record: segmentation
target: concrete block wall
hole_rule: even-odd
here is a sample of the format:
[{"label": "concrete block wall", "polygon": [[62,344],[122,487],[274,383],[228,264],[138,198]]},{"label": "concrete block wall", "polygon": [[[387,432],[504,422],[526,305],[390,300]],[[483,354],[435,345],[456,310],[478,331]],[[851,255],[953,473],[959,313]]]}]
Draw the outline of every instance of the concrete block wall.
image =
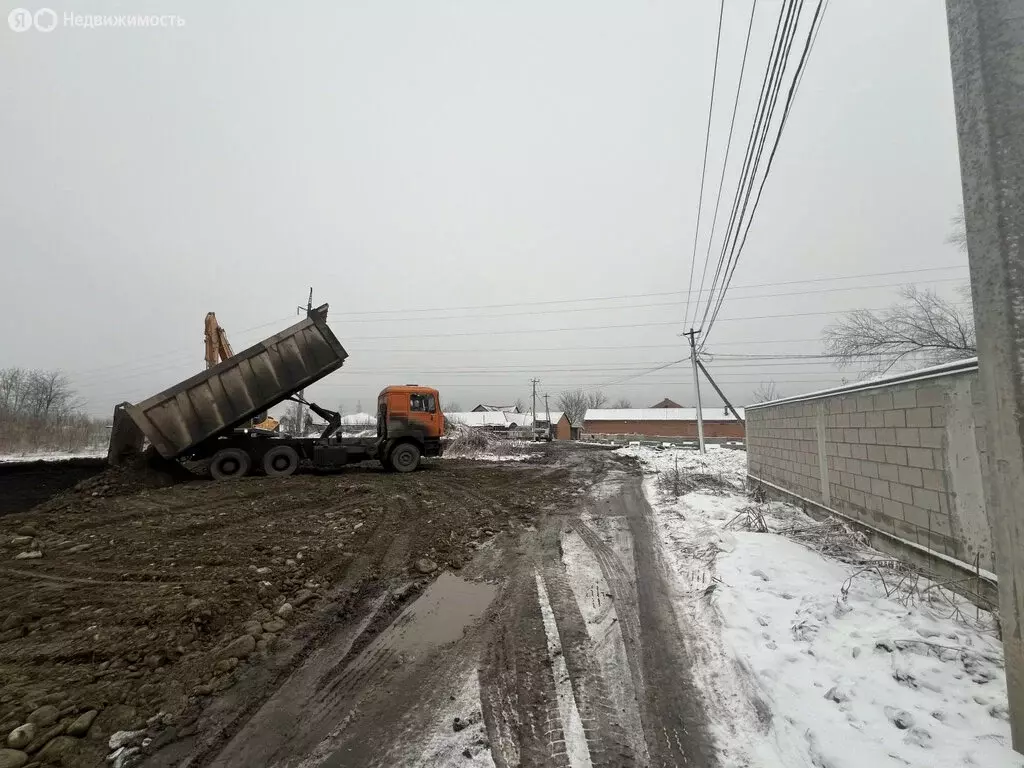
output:
[{"label": "concrete block wall", "polygon": [[768,405],[749,407],[747,414],[748,475],[862,523],[886,535],[983,569],[994,570],[992,542],[983,498],[984,434],[979,424],[977,369],[962,366],[922,376],[905,375],[865,388],[861,385]]}]

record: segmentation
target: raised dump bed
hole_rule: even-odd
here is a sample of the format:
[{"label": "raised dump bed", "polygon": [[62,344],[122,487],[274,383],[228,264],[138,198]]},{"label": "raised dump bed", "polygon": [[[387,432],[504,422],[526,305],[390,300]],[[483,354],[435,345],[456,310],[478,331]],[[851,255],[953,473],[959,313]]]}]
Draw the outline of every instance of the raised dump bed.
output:
[{"label": "raised dump bed", "polygon": [[[171,459],[188,454],[205,442],[228,433],[341,367],[348,354],[326,323],[328,304],[311,311],[306,319],[273,336],[236,354],[230,358],[137,404],[124,403],[117,409],[124,412],[163,457]],[[114,430],[131,432],[122,415],[115,413]],[[112,436],[111,447],[112,461],[120,453]],[[137,442],[130,434],[124,434],[129,444]]]}]

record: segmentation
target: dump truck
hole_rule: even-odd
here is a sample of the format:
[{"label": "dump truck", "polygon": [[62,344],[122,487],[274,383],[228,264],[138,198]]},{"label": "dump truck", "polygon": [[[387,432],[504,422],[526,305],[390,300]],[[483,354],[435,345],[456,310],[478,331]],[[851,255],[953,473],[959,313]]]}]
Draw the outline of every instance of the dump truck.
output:
[{"label": "dump truck", "polygon": [[[326,323],[328,304],[309,311],[304,320],[137,404],[121,403],[115,409],[107,461],[116,465],[143,450],[146,441],[165,459],[209,462],[210,473],[218,480],[239,477],[258,472],[271,476],[292,475],[304,461],[318,468],[336,468],[359,461],[378,460],[386,469],[403,472],[416,470],[422,457],[441,456],[444,421],[438,390],[417,385],[387,386],[377,397],[377,437],[353,438],[339,436],[340,414],[303,399],[298,393],[341,367],[349,355]],[[301,402],[328,423],[317,437],[296,436],[248,427],[254,417],[285,401]]]}]

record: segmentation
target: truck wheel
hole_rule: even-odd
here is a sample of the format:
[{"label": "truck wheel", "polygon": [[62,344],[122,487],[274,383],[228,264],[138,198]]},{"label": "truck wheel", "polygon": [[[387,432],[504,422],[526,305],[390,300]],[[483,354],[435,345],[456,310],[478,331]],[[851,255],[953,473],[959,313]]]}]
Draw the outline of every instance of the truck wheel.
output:
[{"label": "truck wheel", "polygon": [[413,471],[418,467],[420,459],[420,450],[416,445],[409,443],[402,443],[391,452],[390,463],[394,470],[404,473]]},{"label": "truck wheel", "polygon": [[275,446],[267,451],[263,458],[262,465],[266,476],[289,476],[295,473],[299,464],[299,456],[295,449],[288,445]]},{"label": "truck wheel", "polygon": [[247,475],[251,468],[251,457],[244,451],[237,448],[228,448],[218,451],[212,458],[210,465],[211,475],[217,480],[223,480],[240,477]]}]

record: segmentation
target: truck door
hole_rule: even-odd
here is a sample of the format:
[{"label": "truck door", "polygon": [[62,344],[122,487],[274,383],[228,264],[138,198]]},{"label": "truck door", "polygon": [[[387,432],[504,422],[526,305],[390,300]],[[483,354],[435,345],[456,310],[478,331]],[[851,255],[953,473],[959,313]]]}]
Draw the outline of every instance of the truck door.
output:
[{"label": "truck door", "polygon": [[443,417],[439,408],[438,398],[432,392],[412,393],[409,398],[410,422],[411,427],[418,427],[422,432],[424,439],[438,437],[444,432],[440,422]]}]

